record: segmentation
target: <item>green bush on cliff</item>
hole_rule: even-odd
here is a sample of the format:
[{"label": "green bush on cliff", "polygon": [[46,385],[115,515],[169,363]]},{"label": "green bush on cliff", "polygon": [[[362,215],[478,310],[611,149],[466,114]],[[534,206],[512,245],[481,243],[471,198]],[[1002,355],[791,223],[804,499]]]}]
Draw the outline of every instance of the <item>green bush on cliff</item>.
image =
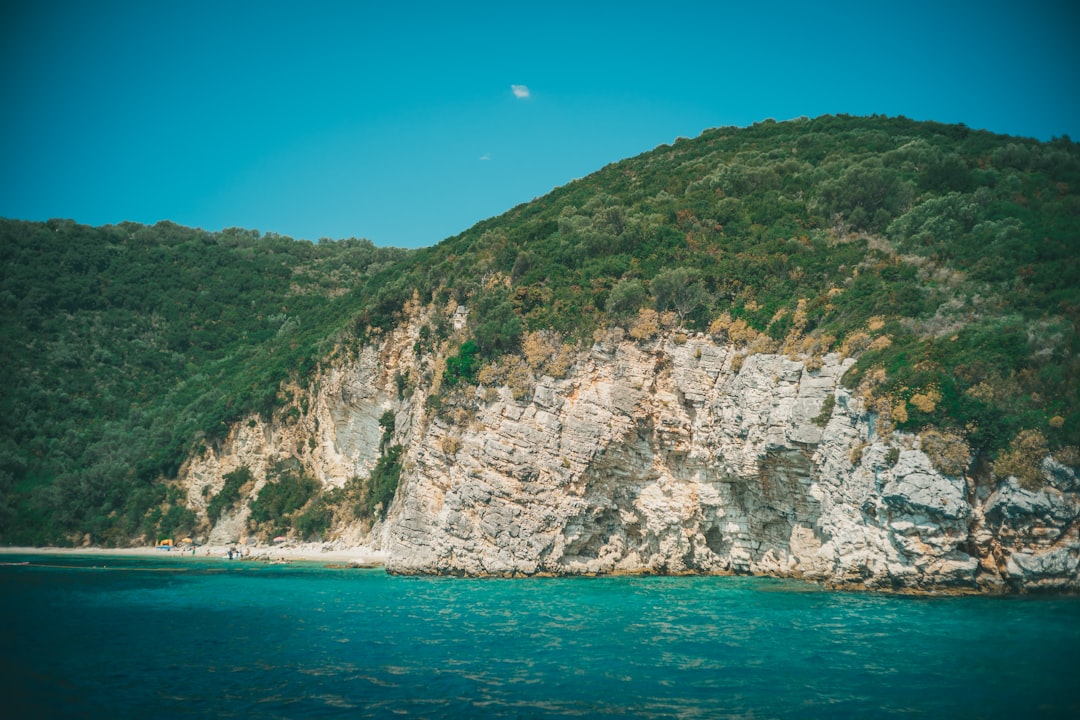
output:
[{"label": "green bush on cliff", "polygon": [[368,515],[379,515],[384,518],[396,491],[400,480],[401,468],[401,459],[404,449],[400,444],[389,447],[384,455],[380,457],[369,479],[369,489],[366,502],[366,510]]},{"label": "green bush on cliff", "polygon": [[234,506],[240,498],[240,488],[252,479],[250,468],[242,466],[223,476],[224,483],[222,488],[210,501],[207,506],[207,516],[211,524],[216,523],[224,511]]},{"label": "green bush on cliff", "polygon": [[328,498],[324,495],[318,495],[304,509],[296,514],[293,520],[292,525],[299,537],[305,541],[311,541],[321,539],[325,532],[330,528],[333,518],[333,511]]},{"label": "green bush on cliff", "polygon": [[475,383],[479,362],[478,358],[479,348],[473,340],[467,340],[460,347],[456,355],[447,358],[446,367],[443,376],[443,382],[450,387],[460,383],[470,384]]},{"label": "green bush on cliff", "polygon": [[250,503],[249,525],[252,530],[260,533],[267,538],[286,533],[294,524],[298,511],[306,505],[321,489],[321,484],[315,479],[305,474],[297,467],[291,466],[284,467],[278,466],[258,494]]}]

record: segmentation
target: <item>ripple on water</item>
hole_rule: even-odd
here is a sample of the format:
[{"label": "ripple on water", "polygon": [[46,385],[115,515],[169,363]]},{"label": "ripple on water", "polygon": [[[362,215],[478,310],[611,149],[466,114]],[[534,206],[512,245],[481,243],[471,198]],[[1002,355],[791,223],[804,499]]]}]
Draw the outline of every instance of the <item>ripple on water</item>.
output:
[{"label": "ripple on water", "polygon": [[3,647],[15,649],[0,671],[5,699],[16,716],[83,715],[122,718],[191,714],[206,717],[420,716],[434,718],[468,717],[817,718],[948,716],[1008,717],[1080,715],[1072,689],[1072,670],[1080,666],[1080,602],[1075,598],[909,598],[827,592],[807,585],[746,578],[632,578],[493,580],[391,577],[376,571],[347,572],[312,569],[231,572],[215,566],[167,573],[138,563],[111,571],[3,567],[0,573],[0,613],[20,621],[4,625]]}]

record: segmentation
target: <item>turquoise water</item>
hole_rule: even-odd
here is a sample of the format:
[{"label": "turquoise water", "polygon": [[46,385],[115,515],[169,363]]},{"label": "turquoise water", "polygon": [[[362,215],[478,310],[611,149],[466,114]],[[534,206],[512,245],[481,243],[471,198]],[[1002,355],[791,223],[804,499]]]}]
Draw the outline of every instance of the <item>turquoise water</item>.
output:
[{"label": "turquoise water", "polygon": [[393,577],[378,570],[336,569],[304,564],[277,566],[197,558],[7,557],[2,562],[29,560],[31,566],[0,565],[3,708],[5,717],[200,718],[416,717],[421,718],[989,718],[1080,717],[1080,597],[917,598],[823,591],[805,584],[757,578],[600,578],[497,580]]}]

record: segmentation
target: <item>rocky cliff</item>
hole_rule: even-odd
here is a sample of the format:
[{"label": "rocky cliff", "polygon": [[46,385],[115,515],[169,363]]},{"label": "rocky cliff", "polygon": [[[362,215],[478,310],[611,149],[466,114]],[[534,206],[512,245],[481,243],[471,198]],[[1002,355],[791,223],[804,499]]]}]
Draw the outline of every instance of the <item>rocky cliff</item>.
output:
[{"label": "rocky cliff", "polygon": [[[475,389],[456,412],[433,412],[423,381],[409,394],[401,392],[400,377],[439,377],[438,357],[415,350],[418,319],[324,371],[303,394],[303,409],[266,423],[256,418],[238,425],[223,445],[189,461],[182,476],[190,507],[204,514],[208,499],[221,488],[224,474],[243,465],[252,470],[251,497],[265,481],[269,463],[288,458],[330,487],[370,472],[380,454],[380,416],[389,409],[396,417],[393,441],[405,446],[400,484],[384,521],[334,527],[338,542],[383,551],[390,572],[489,575],[628,573],[747,573],[806,578],[842,586],[911,590],[987,590],[1080,589],[1080,484],[1074,472],[1047,459],[1042,466],[1045,481],[1039,490],[1024,489],[1014,477],[998,482],[946,475],[934,468],[918,437],[878,432],[875,416],[839,380],[854,361],[833,354],[812,363],[773,354],[748,354],[704,336],[672,335],[644,343],[608,340],[578,354],[562,377],[538,376],[526,394],[503,387]],[[218,542],[241,539],[248,508],[242,504],[218,520],[209,537]]]}]

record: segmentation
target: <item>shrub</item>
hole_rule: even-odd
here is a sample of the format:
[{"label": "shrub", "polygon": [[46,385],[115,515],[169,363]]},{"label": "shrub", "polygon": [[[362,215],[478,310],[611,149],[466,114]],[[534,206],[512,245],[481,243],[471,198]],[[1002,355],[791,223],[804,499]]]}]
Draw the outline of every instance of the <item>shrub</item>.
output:
[{"label": "shrub", "polygon": [[306,540],[320,539],[331,525],[333,517],[332,509],[328,505],[325,497],[319,496],[307,505],[303,511],[297,513],[291,524],[301,539]]},{"label": "shrub", "polygon": [[394,412],[390,410],[386,410],[380,417],[379,424],[383,431],[380,443],[380,452],[383,452],[391,439],[396,427],[396,418]]},{"label": "shrub", "polygon": [[564,343],[560,333],[552,331],[534,331],[526,334],[523,338],[521,352],[530,370],[537,373],[550,375],[555,378],[562,377],[573,363],[574,349],[571,345]]},{"label": "shrub", "polygon": [[462,445],[461,440],[455,436],[445,435],[440,441],[439,445],[442,452],[446,455],[452,457],[459,451]]},{"label": "shrub", "polygon": [[638,312],[637,318],[629,331],[630,336],[636,340],[641,341],[647,340],[656,336],[659,332],[659,316],[656,311],[648,308],[641,308]]},{"label": "shrub", "polygon": [[318,480],[294,470],[283,473],[276,481],[266,483],[255,498],[250,502],[251,511],[250,520],[254,524],[270,523],[275,533],[291,527],[292,515],[306,504],[319,490],[321,486]]},{"label": "shrub", "polygon": [[527,400],[532,394],[535,384],[533,376],[526,362],[520,359],[512,360],[507,368],[506,383],[514,400]]},{"label": "shrub", "polygon": [[473,340],[468,340],[460,346],[457,354],[447,359],[443,379],[444,384],[451,387],[459,383],[472,384],[476,382],[476,373],[478,369],[478,361],[477,357],[479,350],[477,345]]},{"label": "shrub", "polygon": [[899,459],[900,451],[898,448],[890,447],[886,453],[885,458],[885,462],[888,467],[894,467],[897,463]]},{"label": "shrub", "polygon": [[828,424],[835,406],[835,394],[830,394],[826,396],[819,414],[811,421],[816,425],[820,427],[824,427]]},{"label": "shrub", "polygon": [[864,451],[869,444],[865,442],[862,442],[852,447],[849,456],[850,461],[853,466],[857,466],[861,464]]},{"label": "shrub", "polygon": [[1031,429],[1019,432],[1010,443],[1008,449],[999,454],[993,465],[994,474],[1000,479],[1010,476],[1016,477],[1021,486],[1030,490],[1036,490],[1040,485],[1040,465],[1049,452],[1048,442],[1040,431]]},{"label": "shrub", "polygon": [[953,477],[961,477],[966,473],[972,460],[972,454],[969,446],[963,437],[950,431],[941,431],[935,428],[927,428],[919,435],[921,448],[936,469],[946,475]]},{"label": "shrub", "polygon": [[190,535],[196,524],[196,515],[189,508],[175,504],[170,506],[157,525],[161,532],[171,537]]},{"label": "shrub", "polygon": [[377,511],[381,517],[385,517],[395,493],[400,480],[401,466],[401,459],[404,449],[402,445],[393,445],[378,461],[369,479],[366,509],[369,515],[374,515]]},{"label": "shrub", "polygon": [[923,393],[917,393],[911,396],[909,402],[917,409],[921,412],[927,414],[933,413],[936,408],[937,403],[941,400],[941,393],[934,388],[930,388]]},{"label": "shrub", "polygon": [[222,489],[212,498],[207,507],[207,516],[211,524],[215,523],[226,509],[233,507],[240,498],[240,488],[252,480],[252,474],[248,466],[242,466],[223,476],[224,482]]}]

